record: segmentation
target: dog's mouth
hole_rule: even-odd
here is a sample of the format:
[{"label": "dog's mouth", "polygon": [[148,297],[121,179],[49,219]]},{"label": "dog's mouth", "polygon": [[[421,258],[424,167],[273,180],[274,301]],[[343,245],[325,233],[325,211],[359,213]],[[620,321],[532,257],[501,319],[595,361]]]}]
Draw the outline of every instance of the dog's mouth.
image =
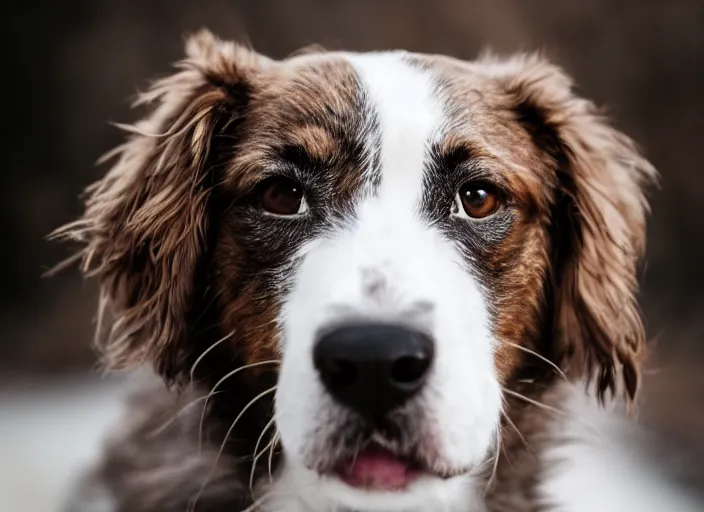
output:
[{"label": "dog's mouth", "polygon": [[411,456],[400,455],[376,443],[370,443],[360,450],[353,456],[347,458],[335,467],[331,475],[337,478],[351,487],[359,489],[383,491],[402,491],[422,476],[429,473],[417,459]]}]

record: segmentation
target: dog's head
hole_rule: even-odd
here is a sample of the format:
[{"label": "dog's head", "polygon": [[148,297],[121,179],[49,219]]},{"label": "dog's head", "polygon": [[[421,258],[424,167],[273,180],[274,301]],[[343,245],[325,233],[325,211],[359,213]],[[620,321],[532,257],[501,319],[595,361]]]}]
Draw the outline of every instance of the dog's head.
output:
[{"label": "dog's head", "polygon": [[[608,125],[589,101],[573,95],[570,80],[561,70],[535,55],[503,59],[487,56],[471,63],[441,57],[401,53],[307,53],[276,62],[204,32],[188,40],[188,56],[177,73],[156,83],[141,101],[157,105],[150,116],[132,128],[132,138],[117,151],[117,164],[89,191],[85,216],[62,232],[84,241],[84,271],[101,279],[104,302],[111,304],[116,318],[102,348],[110,366],[123,369],[149,360],[168,381],[180,381],[210,344],[194,342],[194,323],[207,312],[216,322],[221,345],[245,365],[279,361],[274,417],[287,465],[321,484],[321,495],[342,506],[399,508],[453,484],[455,476],[478,469],[491,455],[501,421],[503,391],[525,372],[550,360],[572,379],[592,380],[600,397],[618,391],[634,397],[644,335],[635,297],[637,261],[643,250],[646,203],[641,189],[655,174],[628,138]],[[552,370],[546,363],[541,378],[549,380]]]}]

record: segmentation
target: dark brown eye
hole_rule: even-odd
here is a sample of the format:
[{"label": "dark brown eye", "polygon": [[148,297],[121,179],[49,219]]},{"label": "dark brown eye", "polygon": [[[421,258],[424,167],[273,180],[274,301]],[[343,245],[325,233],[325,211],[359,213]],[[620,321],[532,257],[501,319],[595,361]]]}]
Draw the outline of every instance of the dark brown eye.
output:
[{"label": "dark brown eye", "polygon": [[490,184],[469,182],[461,186],[458,192],[458,199],[459,205],[464,211],[468,217],[475,219],[480,219],[490,216],[498,210],[501,204],[497,189]]},{"label": "dark brown eye", "polygon": [[287,216],[299,214],[303,213],[306,208],[302,186],[294,180],[283,177],[273,177],[268,179],[262,184],[260,202],[263,209],[268,212],[278,215]]}]

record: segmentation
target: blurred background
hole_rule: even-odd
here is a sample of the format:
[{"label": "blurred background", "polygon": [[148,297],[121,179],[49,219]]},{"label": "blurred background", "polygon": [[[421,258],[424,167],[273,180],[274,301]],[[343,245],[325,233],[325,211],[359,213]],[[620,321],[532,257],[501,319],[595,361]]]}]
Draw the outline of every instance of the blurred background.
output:
[{"label": "blurred background", "polygon": [[318,42],[329,49],[371,50],[397,48],[447,54],[471,60],[486,45],[502,52],[543,49],[575,77],[582,92],[608,108],[617,125],[636,139],[662,175],[661,189],[653,192],[647,263],[643,271],[642,305],[657,353],[645,391],[652,397],[644,415],[661,442],[657,449],[677,456],[677,481],[690,488],[704,490],[701,462],[704,456],[704,303],[704,142],[704,0],[490,0],[346,0],[213,0],[206,2],[164,0],[3,2],[0,30],[3,38],[3,134],[0,138],[0,163],[3,179],[0,223],[6,249],[0,253],[2,273],[0,359],[0,511],[53,511],[72,471],[52,467],[50,458],[70,460],[73,469],[91,455],[69,447],[71,439],[86,439],[95,430],[79,430],[106,423],[123,390],[109,379],[93,380],[94,356],[90,348],[96,299],[94,283],[84,283],[73,268],[47,281],[40,273],[70,254],[70,248],[45,242],[45,234],[80,214],[79,191],[105,171],[94,166],[95,159],[119,142],[122,135],[107,122],[134,121],[129,104],[150,79],[170,73],[170,64],[182,57],[183,36],[205,25],[222,37],[246,41],[269,56],[282,57],[303,46]]}]

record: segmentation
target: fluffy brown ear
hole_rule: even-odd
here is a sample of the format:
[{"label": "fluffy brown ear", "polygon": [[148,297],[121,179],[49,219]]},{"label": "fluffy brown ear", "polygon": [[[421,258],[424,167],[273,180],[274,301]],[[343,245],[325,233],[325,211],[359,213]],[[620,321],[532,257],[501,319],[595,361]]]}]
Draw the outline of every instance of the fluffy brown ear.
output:
[{"label": "fluffy brown ear", "polygon": [[572,374],[583,376],[595,384],[598,397],[603,400],[606,395],[622,390],[630,401],[634,398],[638,387],[640,362],[645,340],[644,328],[635,295],[637,288],[637,267],[645,247],[645,223],[648,207],[643,188],[655,180],[657,172],[639,153],[631,139],[611,126],[597,111],[592,103],[573,94],[571,80],[560,69],[537,56],[524,56],[497,64],[495,68],[513,100],[517,117],[532,135],[536,143],[548,153],[556,172],[554,184],[554,206],[550,215],[552,248],[550,302],[555,356]]},{"label": "fluffy brown ear", "polygon": [[216,136],[231,128],[249,95],[249,78],[263,62],[262,57],[232,43],[221,42],[208,32],[203,31],[187,39],[187,58],[177,65],[178,72],[155,83],[136,103],[152,105],[151,115],[132,126],[121,126],[131,134],[129,140],[106,156],[104,160],[117,159],[105,177],[87,189],[86,210],[81,219],[58,230],[55,236],[79,241],[85,245],[81,252],[82,270],[86,275],[98,277],[101,285],[100,318],[106,305],[110,307],[114,321],[106,336],[102,336],[98,325],[99,345],[110,368],[125,369],[150,360],[168,380],[176,376],[178,347],[187,331],[186,319],[191,306],[195,270],[207,247],[210,199],[217,180],[217,167],[210,150]]}]

